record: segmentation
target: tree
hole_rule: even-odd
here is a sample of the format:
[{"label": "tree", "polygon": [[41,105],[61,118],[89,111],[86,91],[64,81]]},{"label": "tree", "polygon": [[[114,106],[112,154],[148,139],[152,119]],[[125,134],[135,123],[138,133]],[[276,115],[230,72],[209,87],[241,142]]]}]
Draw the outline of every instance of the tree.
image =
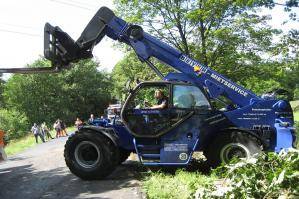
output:
[{"label": "tree", "polygon": [[6,141],[10,141],[9,140],[18,138],[24,136],[28,133],[30,129],[30,125],[28,122],[28,120],[25,114],[13,109],[7,110],[9,109],[0,109],[0,129],[4,130],[6,133]]},{"label": "tree", "polygon": [[4,99],[2,94],[3,94],[5,83],[5,82],[2,78],[2,74],[0,74],[0,107],[4,107],[5,105]]},{"label": "tree", "polygon": [[[53,117],[58,117],[58,113],[60,113],[60,108],[62,104],[57,97],[62,96],[62,90],[60,87],[61,82],[57,74],[52,75],[48,74],[20,75],[18,74],[12,76],[7,82],[5,87],[4,96],[7,103],[8,108],[15,108],[15,109],[25,113],[31,123],[35,122],[40,123],[44,121],[49,122],[55,118]],[[28,67],[44,66],[48,66],[50,64],[42,59],[35,62]]]},{"label": "tree", "polygon": [[266,53],[272,48],[272,36],[281,33],[267,25],[267,21],[269,17],[256,15],[255,10],[257,6],[256,1],[233,1],[221,0],[223,1],[207,0],[196,1],[190,0],[169,0],[165,1],[149,0],[141,0],[139,1],[116,1],[116,3],[119,13],[126,16],[127,20],[141,24],[146,27],[146,30],[187,54],[199,60],[204,64],[212,67],[221,73],[226,74],[234,80],[256,73],[257,63],[262,61],[260,54]]},{"label": "tree", "polygon": [[[128,81],[130,82],[130,86],[134,87],[138,81],[146,81],[159,80],[159,77],[144,63],[140,62],[133,51],[129,51],[123,59],[117,63],[112,72],[112,79],[114,83],[114,91],[113,93],[116,98],[122,101],[124,101],[126,97],[127,92],[128,92],[125,87],[125,86]],[[151,60],[155,65],[162,73],[162,74],[166,75],[168,72],[173,71],[171,68],[167,67],[153,59],[154,60]]]},{"label": "tree", "polygon": [[295,100],[299,100],[299,84],[297,84],[295,89],[294,92],[294,98]]},{"label": "tree", "polygon": [[[283,74],[281,68],[282,63],[273,59],[275,52],[279,47],[279,42],[273,42],[274,38],[282,35],[282,31],[272,28],[267,22],[272,18],[269,16],[260,16],[259,9],[263,7],[272,8],[278,4],[274,1],[256,0],[251,1],[235,0],[201,0],[197,1],[193,0],[168,0],[164,1],[150,0],[138,0],[134,1],[120,0],[115,1],[118,14],[124,17],[129,22],[140,24],[149,32],[164,41],[198,60],[242,85],[250,87],[250,82],[254,79],[258,82],[261,80],[260,85],[254,84],[258,87],[251,87],[254,90],[261,92],[268,89],[265,85],[281,85],[285,86],[287,84],[280,84]],[[297,5],[292,1],[288,1],[282,5],[289,9]],[[263,83],[272,78],[271,82]]]},{"label": "tree", "polygon": [[[73,68],[58,74],[44,74],[22,75],[13,75],[6,84],[5,88],[4,95],[8,108],[12,108],[25,113],[30,123],[34,122],[39,123],[45,121],[48,123],[53,123],[58,117],[69,124],[73,123],[76,117],[87,118],[91,112],[96,115],[103,113],[103,109],[107,107],[111,97],[110,91],[112,90],[112,86],[109,75],[103,72],[97,70],[98,65],[99,64],[91,60],[83,60],[73,65]],[[28,67],[45,66],[49,66],[49,62],[43,59],[39,59]]]},{"label": "tree", "polygon": [[111,101],[112,96],[113,84],[109,74],[104,71],[98,71],[97,68],[99,64],[91,60],[85,61],[84,60],[75,64],[73,68],[61,74],[61,78],[64,83],[62,84],[64,95],[67,99],[66,108],[66,113],[70,118],[74,118],[77,116],[84,118],[89,117],[90,113],[94,113],[97,116],[104,113],[104,109],[106,109],[108,105]]}]

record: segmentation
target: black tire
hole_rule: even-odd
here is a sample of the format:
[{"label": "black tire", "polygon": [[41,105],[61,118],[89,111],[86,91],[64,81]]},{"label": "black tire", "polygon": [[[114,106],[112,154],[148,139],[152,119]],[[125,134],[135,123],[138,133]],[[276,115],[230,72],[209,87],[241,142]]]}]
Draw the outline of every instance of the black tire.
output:
[{"label": "black tire", "polygon": [[222,163],[226,164],[230,162],[234,157],[243,158],[248,158],[256,154],[259,154],[262,150],[261,144],[258,139],[246,132],[235,131],[233,132],[226,132],[219,135],[210,143],[206,150],[204,150],[204,154],[207,159],[209,165],[214,168],[218,166]]},{"label": "black tire", "polygon": [[103,135],[99,133],[91,131],[85,132],[79,132],[70,137],[67,141],[65,145],[64,155],[66,164],[69,168],[71,172],[80,178],[84,180],[98,180],[104,178],[113,172],[119,161],[119,154],[118,149],[110,139]]},{"label": "black tire", "polygon": [[120,164],[126,161],[130,155],[131,152],[122,148],[119,148],[119,164]]}]

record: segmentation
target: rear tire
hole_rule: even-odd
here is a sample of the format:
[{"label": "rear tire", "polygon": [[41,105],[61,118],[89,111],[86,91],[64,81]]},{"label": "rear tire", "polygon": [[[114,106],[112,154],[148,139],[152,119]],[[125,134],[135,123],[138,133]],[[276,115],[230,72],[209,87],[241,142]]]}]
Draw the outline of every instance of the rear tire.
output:
[{"label": "rear tire", "polygon": [[99,133],[91,131],[85,132],[79,132],[70,137],[67,141],[65,145],[64,155],[66,164],[69,168],[71,172],[80,178],[84,180],[97,180],[102,179],[112,173],[117,165],[119,161],[119,156],[118,149],[110,139],[103,135]]},{"label": "rear tire", "polygon": [[222,163],[228,164],[234,157],[241,158],[248,158],[253,156],[253,155],[261,153],[262,149],[261,145],[258,139],[246,132],[234,131],[235,132],[224,133],[216,137],[210,144],[206,150],[204,150],[204,154],[207,159],[209,165],[214,168],[218,166]]}]

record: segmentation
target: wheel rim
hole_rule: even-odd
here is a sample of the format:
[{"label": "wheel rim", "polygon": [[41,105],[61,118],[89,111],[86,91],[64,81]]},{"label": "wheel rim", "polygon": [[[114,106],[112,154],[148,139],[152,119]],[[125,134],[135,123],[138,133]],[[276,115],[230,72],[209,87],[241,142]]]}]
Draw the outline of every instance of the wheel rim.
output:
[{"label": "wheel rim", "polygon": [[221,161],[225,163],[229,163],[234,157],[237,158],[248,158],[250,156],[250,152],[248,148],[242,144],[238,143],[230,143],[226,145],[222,148],[222,149],[220,153],[220,157]]},{"label": "wheel rim", "polygon": [[97,145],[90,141],[82,141],[76,146],[75,151],[75,159],[78,164],[82,167],[88,169],[92,168],[96,166],[100,160],[101,155],[100,152],[99,147],[98,149]]}]

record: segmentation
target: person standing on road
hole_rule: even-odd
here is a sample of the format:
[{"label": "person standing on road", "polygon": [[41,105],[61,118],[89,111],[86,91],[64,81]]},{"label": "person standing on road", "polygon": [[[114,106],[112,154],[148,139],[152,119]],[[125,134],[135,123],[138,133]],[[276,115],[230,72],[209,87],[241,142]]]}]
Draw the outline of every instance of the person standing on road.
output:
[{"label": "person standing on road", "polygon": [[88,124],[93,125],[95,118],[94,119],[94,114],[91,114],[89,119],[88,120]]},{"label": "person standing on road", "polygon": [[62,136],[68,136],[66,129],[66,127],[65,123],[61,120],[60,121],[61,128],[62,134]]},{"label": "person standing on road", "polygon": [[39,126],[35,123],[34,124],[31,129],[31,131],[34,135],[35,137],[36,143],[38,143],[38,138],[39,136],[43,143],[45,142],[44,137],[43,137]]},{"label": "person standing on road", "polygon": [[4,150],[4,144],[5,146],[4,141],[5,132],[2,130],[0,130],[0,161],[5,160],[3,161],[7,160],[7,158],[6,154]]},{"label": "person standing on road", "polygon": [[59,119],[57,120],[56,121],[53,126],[56,132],[56,138],[62,137],[61,136],[61,124]]},{"label": "person standing on road", "polygon": [[78,130],[83,127],[83,123],[77,116],[77,118],[75,122],[75,126],[77,127],[77,131]]},{"label": "person standing on road", "polygon": [[50,139],[54,139],[50,133],[50,132],[45,122],[43,122],[41,126],[41,128],[45,138],[47,138],[48,142]]}]

